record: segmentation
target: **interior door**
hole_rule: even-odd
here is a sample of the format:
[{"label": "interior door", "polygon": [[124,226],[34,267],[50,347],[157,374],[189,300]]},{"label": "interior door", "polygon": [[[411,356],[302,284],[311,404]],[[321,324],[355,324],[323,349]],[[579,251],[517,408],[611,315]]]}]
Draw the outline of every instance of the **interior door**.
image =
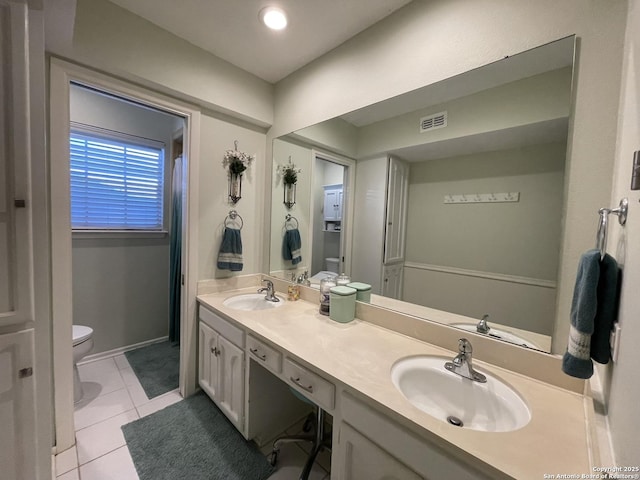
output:
[{"label": "interior door", "polygon": [[0,326],[19,324],[33,320],[31,240],[31,215],[29,169],[30,162],[29,83],[28,78],[27,9],[26,5],[14,4],[4,5],[0,2],[0,24],[10,26],[1,30],[0,37],[0,118],[0,256]]},{"label": "interior door", "polygon": [[33,374],[34,344],[34,333],[33,328],[14,333],[0,335],[0,426],[0,463],[2,470],[1,478],[8,480],[32,480],[37,478],[33,459],[35,440],[35,421],[36,415],[34,399],[34,378]]},{"label": "interior door", "polygon": [[404,256],[406,225],[408,191],[409,179],[409,167],[405,162],[390,156],[388,167],[387,198],[384,255],[384,264],[389,263],[400,262],[404,260]]}]

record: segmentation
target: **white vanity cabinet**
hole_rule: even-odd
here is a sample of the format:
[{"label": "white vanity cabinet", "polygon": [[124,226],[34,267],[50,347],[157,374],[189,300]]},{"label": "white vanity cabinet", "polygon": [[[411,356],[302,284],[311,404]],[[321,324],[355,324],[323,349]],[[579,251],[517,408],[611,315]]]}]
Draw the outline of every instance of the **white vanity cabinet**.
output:
[{"label": "white vanity cabinet", "polygon": [[415,435],[389,417],[377,411],[345,391],[341,397],[339,418],[334,426],[339,431],[334,437],[332,464],[332,480],[357,480],[361,479],[382,480],[446,479],[467,480],[485,480],[502,478],[498,472],[481,470],[488,467],[469,465],[462,461],[444,448]]},{"label": "white vanity cabinet", "polygon": [[245,372],[245,332],[200,305],[199,312],[199,383],[202,388],[236,427],[240,432],[245,433],[244,418]]},{"label": "white vanity cabinet", "polygon": [[341,465],[339,478],[346,480],[358,480],[362,479],[375,480],[418,480],[422,478],[415,472],[346,423],[342,423],[340,427],[340,445],[343,461]]}]

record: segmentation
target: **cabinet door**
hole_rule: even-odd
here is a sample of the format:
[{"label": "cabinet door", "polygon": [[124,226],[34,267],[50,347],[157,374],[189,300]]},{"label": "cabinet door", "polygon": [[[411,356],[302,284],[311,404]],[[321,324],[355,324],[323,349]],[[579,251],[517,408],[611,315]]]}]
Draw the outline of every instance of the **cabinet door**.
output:
[{"label": "cabinet door", "polygon": [[26,4],[0,2],[0,22],[3,26],[0,41],[0,113],[0,326],[19,324],[33,319],[32,277],[31,206],[29,174],[30,154],[29,130],[28,51],[26,27],[28,23]]},{"label": "cabinet door", "polygon": [[384,263],[398,262],[404,259],[408,188],[409,168],[406,163],[390,156],[388,168],[387,200],[385,234],[384,259]]},{"label": "cabinet door", "polygon": [[35,416],[33,364],[34,366],[33,328],[16,333],[0,335],[0,463],[2,470],[1,478],[8,480],[30,480],[36,478],[35,465],[33,458],[33,450],[35,442]]},{"label": "cabinet door", "polygon": [[422,477],[367,438],[343,422],[340,427],[340,447],[343,458],[339,469],[340,473],[338,477],[342,480],[420,480]]},{"label": "cabinet door", "polygon": [[219,381],[219,358],[218,342],[219,334],[202,322],[199,322],[199,385],[212,399],[216,399]]},{"label": "cabinet door", "polygon": [[338,190],[326,190],[324,194],[324,221],[338,221],[337,213],[338,195]]},{"label": "cabinet door", "polygon": [[403,271],[403,266],[402,262],[397,264],[383,266],[383,274],[382,295],[386,297],[397,299],[402,299]]},{"label": "cabinet door", "polygon": [[340,221],[342,220],[343,212],[343,190],[339,190],[337,193],[336,204],[336,218],[339,222]]},{"label": "cabinet door", "polygon": [[245,384],[244,371],[244,351],[220,335],[218,338],[219,358],[219,389],[217,398],[219,402],[220,407],[231,421],[235,424],[238,429],[242,431],[242,426],[244,406],[244,388]]}]

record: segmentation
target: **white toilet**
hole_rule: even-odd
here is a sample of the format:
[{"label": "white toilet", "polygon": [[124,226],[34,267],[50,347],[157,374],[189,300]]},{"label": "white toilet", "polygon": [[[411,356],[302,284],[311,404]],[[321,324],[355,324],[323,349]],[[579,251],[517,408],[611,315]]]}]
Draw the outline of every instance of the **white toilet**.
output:
[{"label": "white toilet", "polygon": [[327,257],[326,259],[325,257],[326,269],[327,271],[332,272],[338,274],[339,272],[339,258],[335,257]]},{"label": "white toilet", "polygon": [[87,326],[77,325],[72,325],[73,343],[73,358],[74,380],[74,403],[79,402],[83,396],[82,384],[78,373],[77,362],[86,356],[93,348],[93,341],[92,337],[93,333],[93,329]]}]

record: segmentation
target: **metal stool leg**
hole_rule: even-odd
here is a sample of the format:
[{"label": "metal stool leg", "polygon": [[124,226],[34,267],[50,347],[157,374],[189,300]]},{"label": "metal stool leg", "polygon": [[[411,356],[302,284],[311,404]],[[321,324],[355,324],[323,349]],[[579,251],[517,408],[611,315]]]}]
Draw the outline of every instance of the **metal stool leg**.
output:
[{"label": "metal stool leg", "polygon": [[315,440],[314,440],[312,449],[301,473],[300,480],[308,480],[310,474],[318,454],[323,447],[324,433],[324,411],[319,407],[317,407]]}]

